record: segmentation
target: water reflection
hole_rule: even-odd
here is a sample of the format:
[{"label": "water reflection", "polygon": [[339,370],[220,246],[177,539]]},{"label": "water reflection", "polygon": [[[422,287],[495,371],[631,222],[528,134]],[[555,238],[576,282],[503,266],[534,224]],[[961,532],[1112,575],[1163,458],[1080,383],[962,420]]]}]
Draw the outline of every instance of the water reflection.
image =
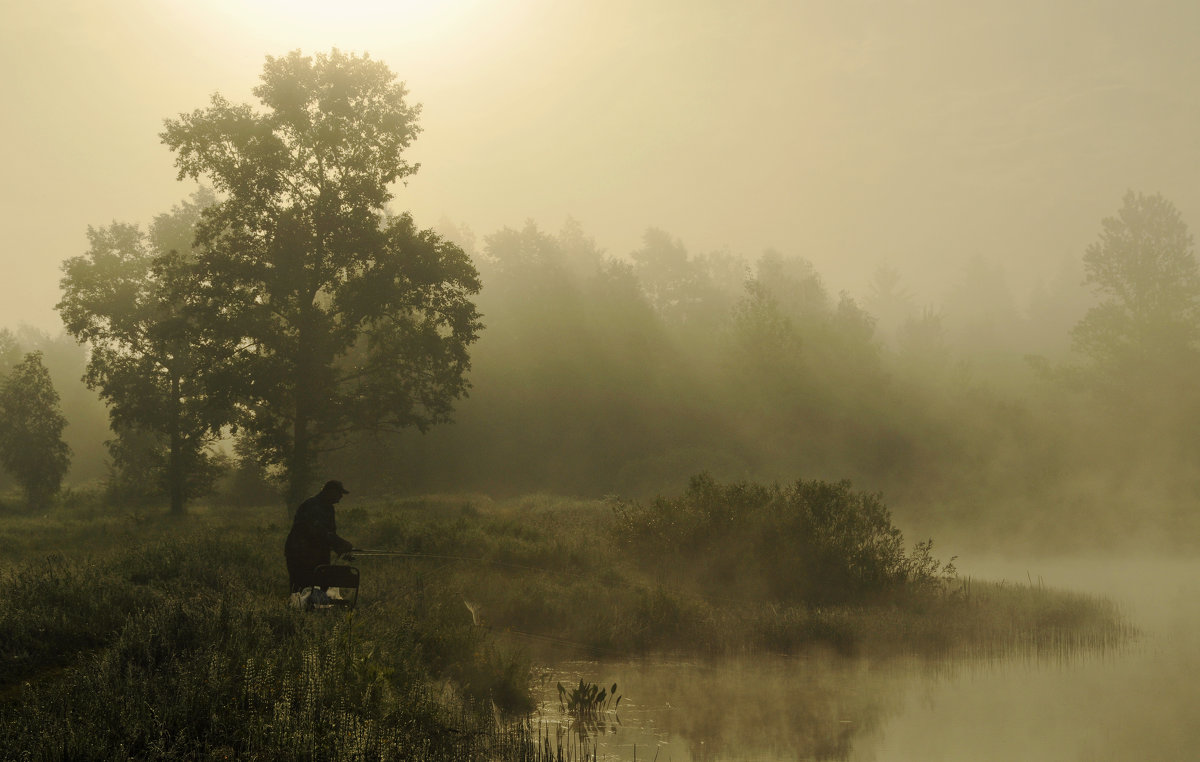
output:
[{"label": "water reflection", "polygon": [[[581,679],[619,683],[624,698],[619,708],[607,714],[607,723],[591,738],[600,759],[722,760],[795,759],[847,760],[856,736],[877,727],[903,691],[902,670],[874,665],[870,661],[821,656],[788,658],[775,656],[705,662],[644,660],[560,663],[548,676],[547,685]],[[561,711],[554,689],[545,692],[540,718],[547,726],[570,727],[571,717]]]},{"label": "water reflection", "polygon": [[[1143,633],[1137,642],[1123,649],[1021,653],[1002,658],[847,658],[825,653],[793,658],[774,656],[715,661],[609,659],[598,661],[559,660],[547,674],[538,721],[552,734],[573,732],[558,705],[557,682],[619,683],[623,700],[586,738],[600,760],[731,760],[1056,760],[1193,759],[1200,748],[1200,729],[1195,708],[1200,701],[1200,562],[1170,563],[1100,559],[1034,567],[1050,586],[1110,595],[1121,603]],[[1024,561],[1007,570],[1003,562],[973,572],[994,579],[1022,579],[1028,574]]]}]

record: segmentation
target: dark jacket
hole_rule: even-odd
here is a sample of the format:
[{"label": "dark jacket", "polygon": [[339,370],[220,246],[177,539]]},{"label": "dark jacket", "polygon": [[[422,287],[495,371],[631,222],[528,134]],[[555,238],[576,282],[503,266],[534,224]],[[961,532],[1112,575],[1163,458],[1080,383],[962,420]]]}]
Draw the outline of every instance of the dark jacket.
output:
[{"label": "dark jacket", "polygon": [[292,527],[286,539],[284,549],[292,590],[296,591],[312,585],[311,578],[312,571],[318,566],[329,563],[331,550],[342,554],[353,548],[351,543],[337,535],[334,504],[324,502],[318,494],[306,500],[300,505],[295,515]]}]

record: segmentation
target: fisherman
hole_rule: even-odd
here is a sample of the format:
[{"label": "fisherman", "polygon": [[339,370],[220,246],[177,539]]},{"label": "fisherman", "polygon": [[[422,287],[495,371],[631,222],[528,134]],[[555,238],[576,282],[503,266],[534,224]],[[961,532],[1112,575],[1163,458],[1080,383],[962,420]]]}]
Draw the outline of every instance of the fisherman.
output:
[{"label": "fisherman", "polygon": [[351,550],[353,544],[337,535],[334,507],[348,491],[339,480],[329,480],[318,494],[305,500],[299,507],[295,515],[292,527],[287,537],[284,550],[292,593],[298,593],[315,585],[315,571],[317,567],[329,563],[331,550],[343,555]]}]

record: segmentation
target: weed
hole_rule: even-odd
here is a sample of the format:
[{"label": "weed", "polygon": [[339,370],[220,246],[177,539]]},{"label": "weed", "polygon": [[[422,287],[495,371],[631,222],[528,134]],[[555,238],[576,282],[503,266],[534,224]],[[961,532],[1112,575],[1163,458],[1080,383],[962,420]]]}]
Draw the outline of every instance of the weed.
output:
[{"label": "weed", "polygon": [[560,708],[565,712],[577,717],[583,718],[594,717],[610,708],[615,709],[619,706],[622,697],[617,694],[617,684],[613,683],[611,688],[603,688],[594,683],[586,682],[581,678],[578,685],[568,689],[560,682],[557,685]]}]

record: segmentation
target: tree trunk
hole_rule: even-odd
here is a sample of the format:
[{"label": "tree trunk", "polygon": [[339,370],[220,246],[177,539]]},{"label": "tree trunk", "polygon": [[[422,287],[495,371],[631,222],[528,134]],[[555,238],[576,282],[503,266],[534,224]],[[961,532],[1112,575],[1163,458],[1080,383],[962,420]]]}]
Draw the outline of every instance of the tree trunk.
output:
[{"label": "tree trunk", "polygon": [[310,425],[318,395],[313,387],[317,376],[314,372],[315,361],[312,345],[312,322],[311,307],[302,310],[298,328],[295,388],[292,450],[288,470],[287,498],[290,511],[306,498],[311,485],[312,453],[314,445],[311,434]]},{"label": "tree trunk", "polygon": [[293,446],[288,471],[287,497],[289,512],[294,511],[295,507],[307,497],[311,478],[309,465],[311,445],[308,423],[308,412],[304,390],[298,388],[293,429]]},{"label": "tree trunk", "polygon": [[172,392],[170,418],[171,423],[170,442],[168,460],[168,488],[170,503],[170,513],[175,516],[181,516],[186,513],[185,502],[185,470],[183,460],[183,444],[180,428],[181,405],[180,400],[180,380],[176,376],[172,381]]}]

